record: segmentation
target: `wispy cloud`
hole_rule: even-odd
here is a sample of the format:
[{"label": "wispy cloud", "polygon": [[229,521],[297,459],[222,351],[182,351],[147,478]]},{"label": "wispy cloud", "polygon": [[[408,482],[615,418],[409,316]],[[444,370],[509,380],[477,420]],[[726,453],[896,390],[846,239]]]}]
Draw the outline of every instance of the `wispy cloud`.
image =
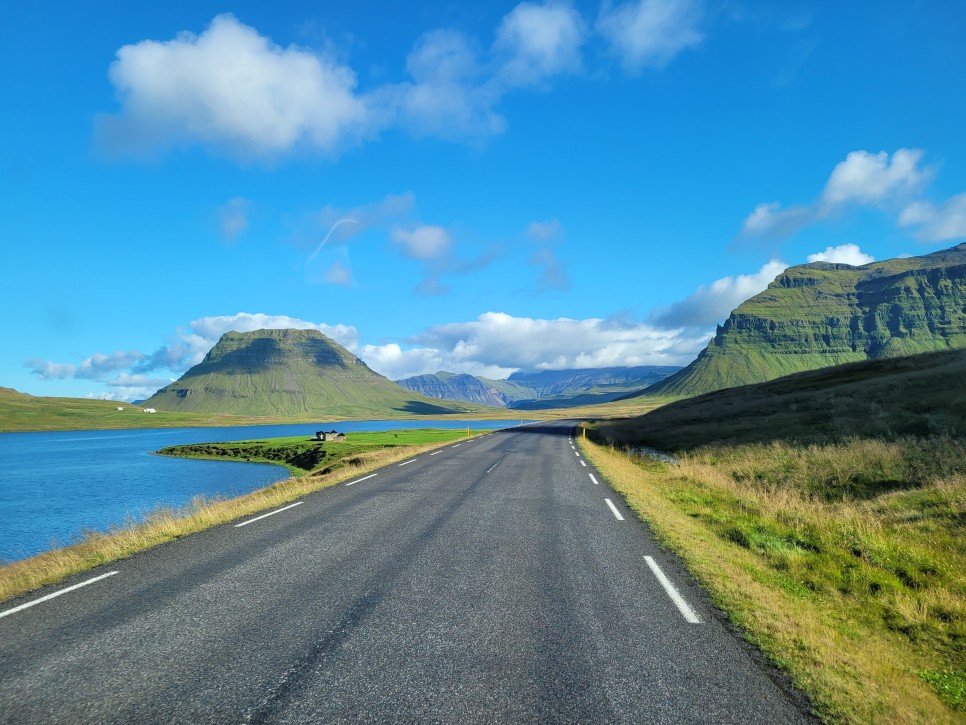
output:
[{"label": "wispy cloud", "polygon": [[610,2],[605,2],[597,18],[596,31],[609,41],[613,53],[618,57],[625,68],[632,73],[638,73],[645,67],[662,67],[678,54],[701,43],[704,36],[699,27],[702,16],[701,3],[690,0],[635,0],[614,5]]},{"label": "wispy cloud", "polygon": [[900,226],[913,228],[916,238],[925,241],[943,241],[957,239],[966,239],[966,193],[961,193],[937,205],[927,201],[917,201],[904,208],[899,217]]},{"label": "wispy cloud", "polygon": [[236,197],[231,199],[218,209],[222,239],[227,242],[232,242],[248,228],[248,214],[251,207],[251,201],[241,197]]}]

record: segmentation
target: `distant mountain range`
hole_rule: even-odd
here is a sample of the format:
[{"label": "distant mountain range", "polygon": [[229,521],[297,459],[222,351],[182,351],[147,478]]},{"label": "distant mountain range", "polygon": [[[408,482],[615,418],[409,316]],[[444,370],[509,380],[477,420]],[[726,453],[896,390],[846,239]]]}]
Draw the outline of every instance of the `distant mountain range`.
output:
[{"label": "distant mountain range", "polygon": [[667,377],[681,368],[672,366],[641,366],[513,373],[507,380],[496,380],[464,374],[456,374],[442,371],[435,374],[417,376],[395,381],[400,385],[430,398],[468,402],[526,410],[559,408],[608,402],[626,395],[630,391],[638,391]]},{"label": "distant mountain range", "polygon": [[815,263],[791,267],[778,276],[766,290],[738,306],[698,358],[685,368],[638,395],[690,396],[720,389],[761,382],[794,373],[863,360],[887,358],[966,347],[966,243],[925,256],[893,259],[856,267],[843,264]]},{"label": "distant mountain range", "polygon": [[370,369],[352,353],[316,330],[274,329],[242,333],[230,332],[223,335],[202,362],[188,370],[179,380],[161,389],[144,402],[144,406],[168,411],[290,417],[377,417],[389,414],[443,414],[469,411],[473,406],[447,401],[433,400],[401,387]]}]

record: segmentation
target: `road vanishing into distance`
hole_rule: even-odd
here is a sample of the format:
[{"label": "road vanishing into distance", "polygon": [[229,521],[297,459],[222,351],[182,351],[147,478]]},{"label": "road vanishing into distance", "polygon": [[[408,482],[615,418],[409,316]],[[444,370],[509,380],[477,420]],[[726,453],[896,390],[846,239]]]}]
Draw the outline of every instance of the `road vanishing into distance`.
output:
[{"label": "road vanishing into distance", "polygon": [[569,439],[572,422],[526,425],[451,445],[306,497],[274,511],[184,538],[0,605],[0,723],[63,722],[642,722],[791,723],[808,721],[795,694],[787,692],[759,656],[730,632],[674,557],[661,549]]}]

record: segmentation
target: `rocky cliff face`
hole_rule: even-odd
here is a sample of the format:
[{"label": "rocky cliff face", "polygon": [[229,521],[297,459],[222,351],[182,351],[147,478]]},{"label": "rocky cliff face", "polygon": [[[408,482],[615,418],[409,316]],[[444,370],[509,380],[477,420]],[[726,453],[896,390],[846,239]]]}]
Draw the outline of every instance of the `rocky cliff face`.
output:
[{"label": "rocky cliff face", "polygon": [[646,394],[692,395],[738,385],[761,382],[788,374],[848,362],[966,347],[966,243],[950,249],[924,256],[883,261],[859,267],[839,264],[816,263],[791,267],[776,278],[765,291],[741,304],[718,330],[713,340],[690,366],[649,389]]},{"label": "rocky cliff face", "polygon": [[625,395],[630,391],[637,391],[666,377],[681,368],[658,366],[529,372],[516,372],[506,380],[492,380],[469,375],[440,372],[435,374],[417,376],[397,381],[402,386],[432,398],[471,402],[522,409],[540,409],[566,407],[606,402]]},{"label": "rocky cliff face", "polygon": [[511,398],[490,385],[475,377],[467,374],[452,374],[441,372],[436,374],[420,375],[397,381],[399,385],[430,398],[461,401],[501,407],[506,407],[511,400]]}]

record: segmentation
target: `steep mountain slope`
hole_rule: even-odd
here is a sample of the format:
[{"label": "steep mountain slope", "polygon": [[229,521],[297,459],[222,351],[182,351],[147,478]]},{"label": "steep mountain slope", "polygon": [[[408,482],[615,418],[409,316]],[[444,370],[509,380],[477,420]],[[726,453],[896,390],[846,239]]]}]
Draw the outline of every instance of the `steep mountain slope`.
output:
[{"label": "steep mountain slope", "polygon": [[629,391],[637,391],[662,379],[680,369],[676,367],[641,366],[622,368],[607,368],[513,373],[507,380],[495,380],[463,374],[458,375],[446,372],[417,376],[397,381],[400,385],[433,398],[475,402],[530,410],[565,407],[606,402],[622,396]]},{"label": "steep mountain slope", "polygon": [[458,403],[441,404],[404,389],[370,369],[350,352],[316,330],[274,329],[243,333],[227,332],[199,364],[190,369],[177,381],[161,389],[143,404],[160,410],[280,416],[375,416],[400,413],[435,414],[465,411],[469,407]]},{"label": "steep mountain slope", "polygon": [[887,260],[858,267],[841,264],[815,263],[791,267],[777,277],[766,290],[738,306],[695,361],[676,374],[640,393],[646,395],[694,395],[724,388],[766,381],[788,374],[850,362],[966,347],[966,243],[953,248],[920,257]]}]

